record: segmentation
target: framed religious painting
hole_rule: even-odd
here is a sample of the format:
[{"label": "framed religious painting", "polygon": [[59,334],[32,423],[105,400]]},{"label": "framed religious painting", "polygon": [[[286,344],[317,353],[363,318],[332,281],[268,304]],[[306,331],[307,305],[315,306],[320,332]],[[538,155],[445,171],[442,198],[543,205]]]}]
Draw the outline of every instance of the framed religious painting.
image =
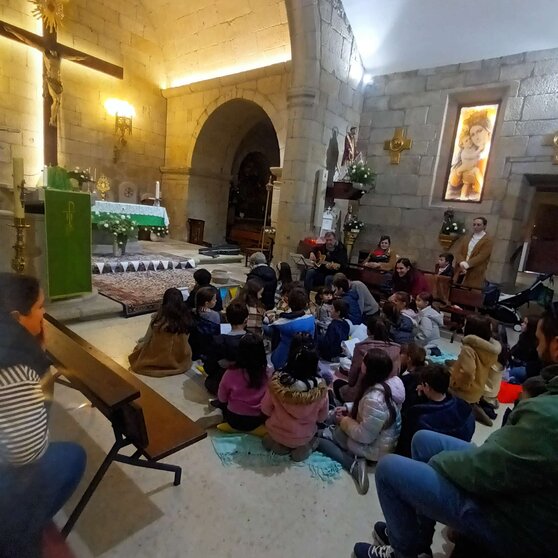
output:
[{"label": "framed religious painting", "polygon": [[456,126],[449,166],[446,177],[443,197],[443,201],[478,202],[482,200],[486,174],[489,163],[494,129],[499,108],[499,104],[487,104],[471,106],[459,106],[458,111],[458,118]]}]

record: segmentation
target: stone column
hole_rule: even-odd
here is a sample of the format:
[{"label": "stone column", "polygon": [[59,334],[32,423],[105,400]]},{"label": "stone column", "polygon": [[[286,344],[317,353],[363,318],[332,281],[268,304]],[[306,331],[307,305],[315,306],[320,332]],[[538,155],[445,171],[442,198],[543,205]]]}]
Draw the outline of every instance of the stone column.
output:
[{"label": "stone column", "polygon": [[162,198],[170,220],[170,237],[179,240],[186,241],[188,236],[186,211],[188,200],[188,196],[190,176],[188,167],[161,167],[162,179]]}]

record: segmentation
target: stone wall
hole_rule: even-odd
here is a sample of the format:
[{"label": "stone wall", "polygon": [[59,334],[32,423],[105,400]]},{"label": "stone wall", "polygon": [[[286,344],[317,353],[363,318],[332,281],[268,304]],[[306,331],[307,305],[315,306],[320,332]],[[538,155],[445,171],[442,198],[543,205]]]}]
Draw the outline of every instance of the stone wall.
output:
[{"label": "stone wall", "polygon": [[159,38],[163,52],[167,77],[167,86],[172,87],[213,78],[224,73],[236,73],[242,69],[260,67],[290,59],[289,31],[284,0],[164,0],[164,2],[144,2],[150,18],[159,33]]},{"label": "stone wall", "polygon": [[254,126],[264,121],[268,122],[276,132],[282,162],[287,135],[287,88],[289,79],[290,63],[281,63],[267,67],[162,91],[168,103],[166,159],[163,171],[163,195],[171,223],[171,237],[183,240],[188,239],[187,218],[202,219],[206,221],[205,240],[214,243],[223,243],[225,235],[226,217],[230,183],[235,171],[235,158],[246,136]]},{"label": "stone wall", "polygon": [[[488,231],[496,240],[488,276],[490,280],[501,282],[514,280],[517,262],[510,264],[510,258],[525,236],[523,222],[528,213],[533,190],[523,176],[526,172],[558,174],[558,167],[551,164],[553,152],[551,141],[558,128],[558,49],[520,54],[501,58],[375,77],[374,82],[366,88],[360,130],[361,148],[378,174],[376,192],[363,197],[359,215],[368,226],[358,240],[355,251],[375,245],[380,234],[390,234],[398,254],[411,257],[426,269],[432,269],[440,248],[437,238],[444,210],[452,206],[460,217],[469,223],[477,215],[485,215],[489,221]],[[501,105],[493,140],[493,148],[486,178],[482,203],[442,202],[442,189],[453,138],[453,128],[457,104],[500,100]],[[392,137],[395,127],[405,127],[408,136],[414,140],[412,150],[403,152],[400,165],[390,165],[389,156],[384,150],[384,141]]]},{"label": "stone wall", "polygon": [[[68,61],[62,61],[62,80],[64,88],[59,127],[59,164],[69,169],[75,166],[97,168],[97,174],[104,172],[111,180],[115,192],[120,181],[130,180],[138,184],[140,192],[154,191],[154,181],[160,177],[159,169],[164,160],[166,101],[161,95],[159,85],[164,79],[162,54],[142,3],[134,0],[115,3],[107,0],[75,0],[65,5],[64,26],[59,29],[59,42],[124,67],[124,80],[119,80]],[[6,127],[16,131],[0,131],[0,182],[11,183],[11,156],[24,156],[29,183],[36,183],[42,164],[42,98],[41,57],[36,50],[0,37],[0,57],[4,63],[0,66],[0,127]],[[136,113],[133,123],[133,133],[118,163],[113,165],[114,118],[107,114],[104,107],[105,100],[112,97],[126,100],[134,106]],[[18,0],[0,8],[0,17],[10,23],[38,33],[39,23],[29,15],[33,6],[24,0]]]},{"label": "stone wall", "polygon": [[313,216],[316,198],[315,176],[317,171],[325,168],[326,151],[334,126],[337,130],[341,159],[344,136],[348,127],[359,122],[363,99],[362,90],[363,67],[352,31],[340,0],[287,0],[291,43],[293,71],[288,95],[289,107],[289,121],[283,168],[275,258],[284,260],[296,247],[300,239],[313,233]]}]

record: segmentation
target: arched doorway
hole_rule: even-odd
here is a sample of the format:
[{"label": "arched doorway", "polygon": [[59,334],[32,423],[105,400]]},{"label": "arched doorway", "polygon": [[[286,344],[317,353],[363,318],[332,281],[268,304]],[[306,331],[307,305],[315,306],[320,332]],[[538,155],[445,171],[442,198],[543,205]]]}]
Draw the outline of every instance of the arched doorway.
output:
[{"label": "arched doorway", "polygon": [[234,99],[221,105],[210,114],[200,131],[192,156],[189,184],[187,217],[205,221],[204,240],[213,244],[220,244],[231,238],[232,233],[242,227],[261,233],[264,222],[265,200],[262,205],[270,166],[280,166],[280,152],[276,131],[267,113],[256,103],[242,99]]}]

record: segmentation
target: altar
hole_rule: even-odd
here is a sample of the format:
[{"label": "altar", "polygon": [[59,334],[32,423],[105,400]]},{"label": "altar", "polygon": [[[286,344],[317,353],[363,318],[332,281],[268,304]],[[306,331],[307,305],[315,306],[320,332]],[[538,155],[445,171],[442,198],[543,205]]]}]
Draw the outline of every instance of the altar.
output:
[{"label": "altar", "polygon": [[97,201],[91,206],[92,216],[92,224],[96,224],[101,218],[101,214],[112,213],[128,215],[136,222],[138,226],[149,227],[165,227],[169,225],[169,220],[167,212],[165,208],[160,206],[155,206],[136,204],[101,201]]}]

